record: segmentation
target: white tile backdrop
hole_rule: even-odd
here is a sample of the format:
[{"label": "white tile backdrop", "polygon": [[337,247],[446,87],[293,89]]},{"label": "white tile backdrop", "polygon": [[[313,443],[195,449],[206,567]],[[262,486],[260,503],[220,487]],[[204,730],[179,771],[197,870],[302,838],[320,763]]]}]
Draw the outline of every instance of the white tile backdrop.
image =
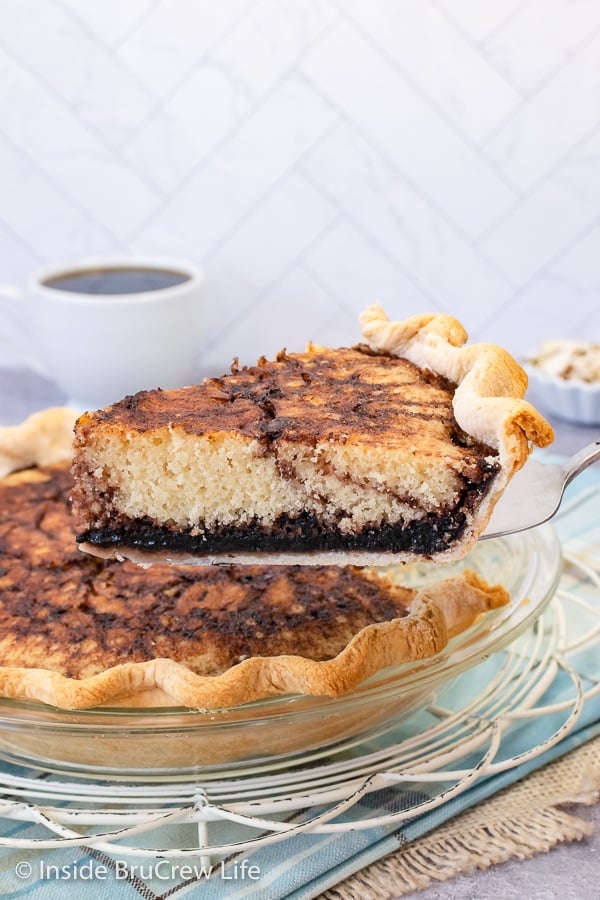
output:
[{"label": "white tile backdrop", "polygon": [[[544,337],[571,335],[600,340],[600,0],[125,0],[0,0],[0,284],[21,284],[31,269],[46,263],[105,253],[153,253],[194,258],[207,271],[205,330],[200,372],[224,371],[235,354],[246,362],[282,347],[301,349],[308,339],[345,343],[358,339],[357,312],[378,298],[395,317],[439,309],[457,314],[475,340],[500,341],[520,356]],[[0,365],[13,365],[31,350],[28,324],[17,305],[0,299]]]}]

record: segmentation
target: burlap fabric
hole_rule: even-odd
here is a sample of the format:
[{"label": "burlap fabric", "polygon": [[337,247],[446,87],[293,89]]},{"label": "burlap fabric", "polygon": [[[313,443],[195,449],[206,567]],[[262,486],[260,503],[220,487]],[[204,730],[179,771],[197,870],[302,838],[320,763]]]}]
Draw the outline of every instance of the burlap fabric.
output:
[{"label": "burlap fabric", "polygon": [[580,840],[589,834],[592,826],[566,807],[578,804],[590,805],[600,800],[600,736],[569,754],[537,771],[486,801],[467,810],[441,827],[366,868],[359,873],[320,895],[319,900],[389,900],[407,895],[453,877],[514,859],[525,859],[547,851],[561,842]]}]

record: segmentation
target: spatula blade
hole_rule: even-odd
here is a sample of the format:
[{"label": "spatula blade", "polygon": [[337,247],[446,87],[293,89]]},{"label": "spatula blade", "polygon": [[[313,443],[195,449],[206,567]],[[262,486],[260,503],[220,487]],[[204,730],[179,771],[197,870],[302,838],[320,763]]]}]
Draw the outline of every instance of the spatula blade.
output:
[{"label": "spatula blade", "polygon": [[565,471],[561,465],[540,463],[534,460],[529,460],[523,469],[514,475],[495,508],[489,523],[481,537],[489,538],[520,531],[539,525],[551,518],[560,506],[565,484]]}]

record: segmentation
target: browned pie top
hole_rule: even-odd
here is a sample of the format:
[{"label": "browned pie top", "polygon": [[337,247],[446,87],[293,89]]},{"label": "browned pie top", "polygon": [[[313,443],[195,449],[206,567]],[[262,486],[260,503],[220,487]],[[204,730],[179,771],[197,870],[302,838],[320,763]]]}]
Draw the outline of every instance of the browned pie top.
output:
[{"label": "browned pie top", "polygon": [[[275,361],[260,360],[256,366],[236,368],[221,378],[212,378],[199,385],[170,391],[145,391],[126,398],[106,409],[82,417],[78,424],[78,443],[84,443],[89,424],[129,429],[143,433],[173,425],[187,433],[198,435],[222,431],[235,431],[251,438],[268,441],[280,439],[311,444],[328,439],[344,442],[358,439],[362,444],[383,443],[391,449],[408,444],[416,450],[457,457],[469,455],[474,442],[459,428],[454,417],[452,404],[455,386],[443,378],[404,359],[372,351],[363,345],[351,349],[315,350],[300,354],[280,353]],[[496,454],[488,447],[480,447],[481,455]]]},{"label": "browned pie top", "polygon": [[0,665],[53,669],[71,677],[84,677],[125,662],[137,662],[164,657],[184,663],[200,674],[220,673],[247,656],[295,654],[318,660],[334,657],[360,629],[369,624],[405,615],[414,592],[350,567],[174,567],[157,565],[145,570],[128,562],[102,561],[80,553],[75,542],[68,501],[72,480],[67,464],[15,473],[0,484]]}]

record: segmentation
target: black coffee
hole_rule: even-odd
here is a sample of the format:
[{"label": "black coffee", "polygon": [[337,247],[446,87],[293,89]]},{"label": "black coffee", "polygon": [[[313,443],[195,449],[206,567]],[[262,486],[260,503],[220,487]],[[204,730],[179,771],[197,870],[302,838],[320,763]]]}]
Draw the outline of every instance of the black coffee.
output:
[{"label": "black coffee", "polygon": [[180,272],[165,269],[125,268],[106,269],[75,271],[50,278],[44,282],[44,286],[61,291],[98,295],[113,295],[149,292],[172,287],[188,281],[190,276]]}]

